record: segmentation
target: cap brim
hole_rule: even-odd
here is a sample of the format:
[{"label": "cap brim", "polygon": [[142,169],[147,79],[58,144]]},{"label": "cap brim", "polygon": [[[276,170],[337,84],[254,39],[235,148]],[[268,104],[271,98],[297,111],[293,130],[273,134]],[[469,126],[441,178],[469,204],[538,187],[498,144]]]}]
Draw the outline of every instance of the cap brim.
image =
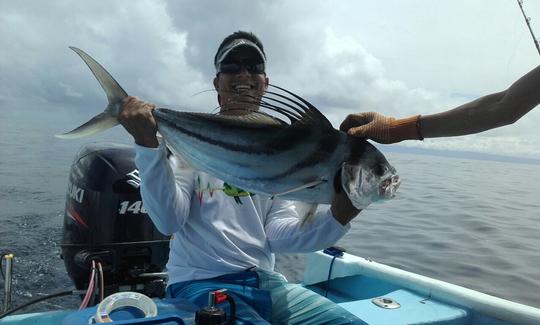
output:
[{"label": "cap brim", "polygon": [[219,66],[226,58],[229,54],[235,50],[243,47],[253,49],[261,58],[262,62],[266,62],[266,57],[260,48],[253,42],[249,40],[245,39],[236,39],[221,49],[216,57],[215,66],[217,71]]}]

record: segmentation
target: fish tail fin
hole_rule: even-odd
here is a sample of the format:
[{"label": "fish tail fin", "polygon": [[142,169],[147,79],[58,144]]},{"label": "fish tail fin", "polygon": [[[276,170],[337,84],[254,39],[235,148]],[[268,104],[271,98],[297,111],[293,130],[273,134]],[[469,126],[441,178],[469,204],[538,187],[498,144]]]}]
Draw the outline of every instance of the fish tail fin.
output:
[{"label": "fish tail fin", "polygon": [[117,119],[121,104],[121,101],[128,96],[127,94],[118,83],[102,66],[89,55],[83,51],[75,47],[69,47],[77,53],[90,69],[107,95],[108,101],[108,105],[104,112],[101,113],[80,126],[66,133],[55,135],[57,138],[70,139],[79,138],[95,134],[115,126],[119,123]]}]

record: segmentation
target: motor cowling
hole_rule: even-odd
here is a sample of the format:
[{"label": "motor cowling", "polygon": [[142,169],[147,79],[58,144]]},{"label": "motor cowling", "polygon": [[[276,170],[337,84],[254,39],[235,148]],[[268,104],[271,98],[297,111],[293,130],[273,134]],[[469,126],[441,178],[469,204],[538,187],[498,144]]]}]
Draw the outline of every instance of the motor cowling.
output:
[{"label": "motor cowling", "polygon": [[62,254],[67,272],[75,284],[76,288],[82,290],[88,287],[92,261],[100,262],[103,267],[105,283],[105,294],[110,294],[123,289],[141,292],[151,296],[161,296],[163,292],[163,282],[151,277],[141,277],[140,274],[162,272],[167,261],[169,249],[169,237],[160,233],[153,224],[146,211],[139,190],[140,180],[138,171],[134,163],[134,152],[131,146],[109,143],[93,143],[84,145],[76,155],[70,170],[66,199],[63,229]]}]

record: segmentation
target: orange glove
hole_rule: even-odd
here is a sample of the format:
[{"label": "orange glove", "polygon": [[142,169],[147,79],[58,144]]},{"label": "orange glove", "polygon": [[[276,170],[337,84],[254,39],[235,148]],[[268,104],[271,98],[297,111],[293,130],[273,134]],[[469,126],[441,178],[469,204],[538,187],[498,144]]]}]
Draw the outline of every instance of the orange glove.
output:
[{"label": "orange glove", "polygon": [[351,114],[340,124],[340,129],[352,136],[359,137],[365,137],[384,144],[396,143],[405,140],[424,140],[420,128],[420,115],[418,115],[402,119],[396,119],[392,117],[387,117],[381,114],[374,112],[366,112],[368,113]]}]

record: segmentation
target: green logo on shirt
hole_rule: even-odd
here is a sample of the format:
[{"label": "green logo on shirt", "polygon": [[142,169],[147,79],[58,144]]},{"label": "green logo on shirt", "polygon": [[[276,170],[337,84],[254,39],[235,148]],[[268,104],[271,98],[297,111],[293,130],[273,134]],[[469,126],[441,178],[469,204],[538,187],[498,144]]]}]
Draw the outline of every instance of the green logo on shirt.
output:
[{"label": "green logo on shirt", "polygon": [[242,204],[240,197],[252,196],[255,195],[244,190],[224,182],[223,187],[221,188],[212,188],[209,183],[204,189],[201,185],[200,177],[197,177],[197,187],[196,191],[198,195],[199,203],[202,204],[202,197],[205,192],[209,193],[212,198],[214,191],[222,190],[225,195],[235,198],[234,199],[237,204]]},{"label": "green logo on shirt", "polygon": [[242,204],[240,197],[250,196],[254,195],[244,190],[229,184],[225,183],[224,182],[224,187],[222,190],[226,195],[234,197],[236,203],[241,204]]}]

